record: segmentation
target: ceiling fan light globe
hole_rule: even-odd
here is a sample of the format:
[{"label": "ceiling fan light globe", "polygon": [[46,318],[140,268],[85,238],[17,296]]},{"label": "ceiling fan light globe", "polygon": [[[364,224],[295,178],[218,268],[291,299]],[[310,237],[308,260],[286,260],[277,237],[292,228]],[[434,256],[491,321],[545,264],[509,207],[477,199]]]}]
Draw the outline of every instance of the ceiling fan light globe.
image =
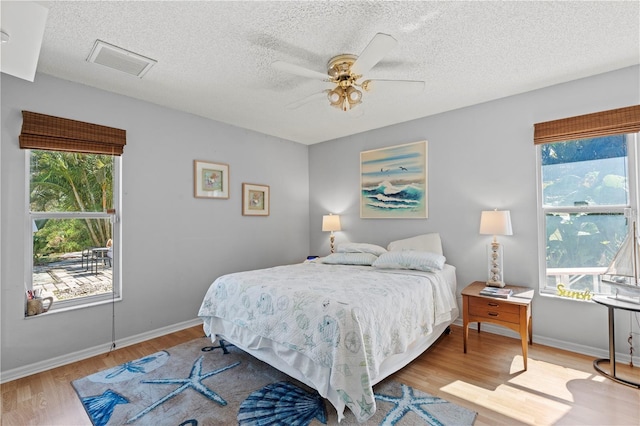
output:
[{"label": "ceiling fan light globe", "polygon": [[341,93],[339,93],[337,89],[336,89],[329,91],[329,92],[327,96],[329,101],[332,105],[336,105],[340,103],[342,97]]},{"label": "ceiling fan light globe", "polygon": [[349,87],[347,90],[347,94],[349,102],[353,104],[353,103],[357,103],[361,102],[362,92],[358,90],[353,87]]}]

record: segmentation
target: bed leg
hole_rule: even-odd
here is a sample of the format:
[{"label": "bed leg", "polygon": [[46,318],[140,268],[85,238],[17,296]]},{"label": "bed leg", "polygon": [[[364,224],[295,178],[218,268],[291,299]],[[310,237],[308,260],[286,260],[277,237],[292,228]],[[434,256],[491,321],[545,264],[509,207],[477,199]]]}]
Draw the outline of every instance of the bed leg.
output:
[{"label": "bed leg", "polygon": [[444,334],[449,335],[450,335],[452,331],[450,326],[447,326],[447,327],[444,332]]}]

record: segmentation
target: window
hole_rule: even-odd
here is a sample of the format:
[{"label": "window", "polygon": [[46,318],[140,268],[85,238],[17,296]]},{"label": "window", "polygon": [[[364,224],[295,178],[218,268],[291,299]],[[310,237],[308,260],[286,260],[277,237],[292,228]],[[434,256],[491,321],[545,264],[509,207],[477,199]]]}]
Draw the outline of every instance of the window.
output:
[{"label": "window", "polygon": [[119,298],[121,291],[119,276],[120,224],[118,220],[120,177],[120,159],[125,141],[125,134],[122,130],[23,111],[23,126],[20,141],[21,148],[28,149],[26,157],[27,187],[26,205],[28,222],[25,228],[27,256],[33,262],[27,262],[26,274],[27,296],[53,297],[52,310],[60,310],[78,306],[86,306]]},{"label": "window", "polygon": [[545,268],[540,291],[567,297],[589,299],[590,295],[608,293],[610,288],[600,282],[600,274],[604,273],[627,234],[629,217],[632,209],[637,211],[634,193],[635,171],[634,155],[636,142],[634,135],[618,135],[589,139],[552,143],[538,146],[541,203],[540,215],[542,220],[544,257],[541,261]]},{"label": "window", "polygon": [[120,295],[116,253],[119,253],[118,225],[115,214],[118,196],[116,181],[119,159],[109,155],[72,153],[53,151],[29,150],[29,213],[32,261],[28,273],[31,290],[38,292],[43,297],[53,297],[53,310],[111,299]]},{"label": "window", "polygon": [[600,280],[628,233],[632,219],[638,215],[637,182],[637,133],[640,129],[640,107],[637,106],[536,124],[534,141],[536,145],[538,198],[538,230],[540,277],[540,292],[544,294],[589,301],[594,294],[611,294],[611,288]]}]

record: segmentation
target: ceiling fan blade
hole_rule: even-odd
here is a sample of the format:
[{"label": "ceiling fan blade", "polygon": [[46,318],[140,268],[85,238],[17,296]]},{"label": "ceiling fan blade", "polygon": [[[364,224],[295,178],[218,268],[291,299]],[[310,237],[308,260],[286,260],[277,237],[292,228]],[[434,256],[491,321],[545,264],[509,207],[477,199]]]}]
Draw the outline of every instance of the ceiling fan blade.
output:
[{"label": "ceiling fan blade", "polygon": [[329,81],[329,76],[325,73],[320,72],[308,69],[301,66],[289,63],[282,61],[277,61],[272,63],[272,67],[277,70],[309,78],[322,80]]},{"label": "ceiling fan blade", "polygon": [[321,99],[327,99],[327,90],[321,92],[313,94],[302,99],[287,105],[286,107],[289,109],[294,109],[298,108],[303,105],[308,103],[314,101]]},{"label": "ceiling fan blade", "polygon": [[377,91],[393,91],[394,93],[409,94],[417,94],[422,92],[425,87],[425,81],[400,80],[367,80],[362,83],[362,87],[368,92]]},{"label": "ceiling fan blade", "polygon": [[351,71],[357,75],[364,75],[372,68],[393,48],[397,45],[397,40],[391,36],[383,33],[377,33],[362,52],[352,66]]}]

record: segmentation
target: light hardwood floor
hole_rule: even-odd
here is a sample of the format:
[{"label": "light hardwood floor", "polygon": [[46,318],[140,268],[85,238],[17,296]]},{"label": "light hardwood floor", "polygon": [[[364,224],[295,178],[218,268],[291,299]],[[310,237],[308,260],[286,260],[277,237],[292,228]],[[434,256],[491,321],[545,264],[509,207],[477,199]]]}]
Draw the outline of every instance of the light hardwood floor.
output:
[{"label": "light hardwood floor", "polygon": [[[598,374],[592,367],[593,358],[536,344],[530,347],[527,372],[522,371],[523,362],[519,340],[484,332],[477,334],[474,327],[470,328],[467,354],[463,354],[462,329],[452,325],[452,333],[441,338],[434,346],[405,368],[393,376],[397,380],[478,412],[475,425],[557,425],[561,424],[584,425],[640,425],[640,390],[614,382]],[[85,412],[70,383],[74,379],[180,344],[203,335],[201,326],[197,326],[79,362],[10,382],[2,385],[1,425],[91,425]],[[640,369],[618,365],[618,372],[635,381],[640,382]]]}]

